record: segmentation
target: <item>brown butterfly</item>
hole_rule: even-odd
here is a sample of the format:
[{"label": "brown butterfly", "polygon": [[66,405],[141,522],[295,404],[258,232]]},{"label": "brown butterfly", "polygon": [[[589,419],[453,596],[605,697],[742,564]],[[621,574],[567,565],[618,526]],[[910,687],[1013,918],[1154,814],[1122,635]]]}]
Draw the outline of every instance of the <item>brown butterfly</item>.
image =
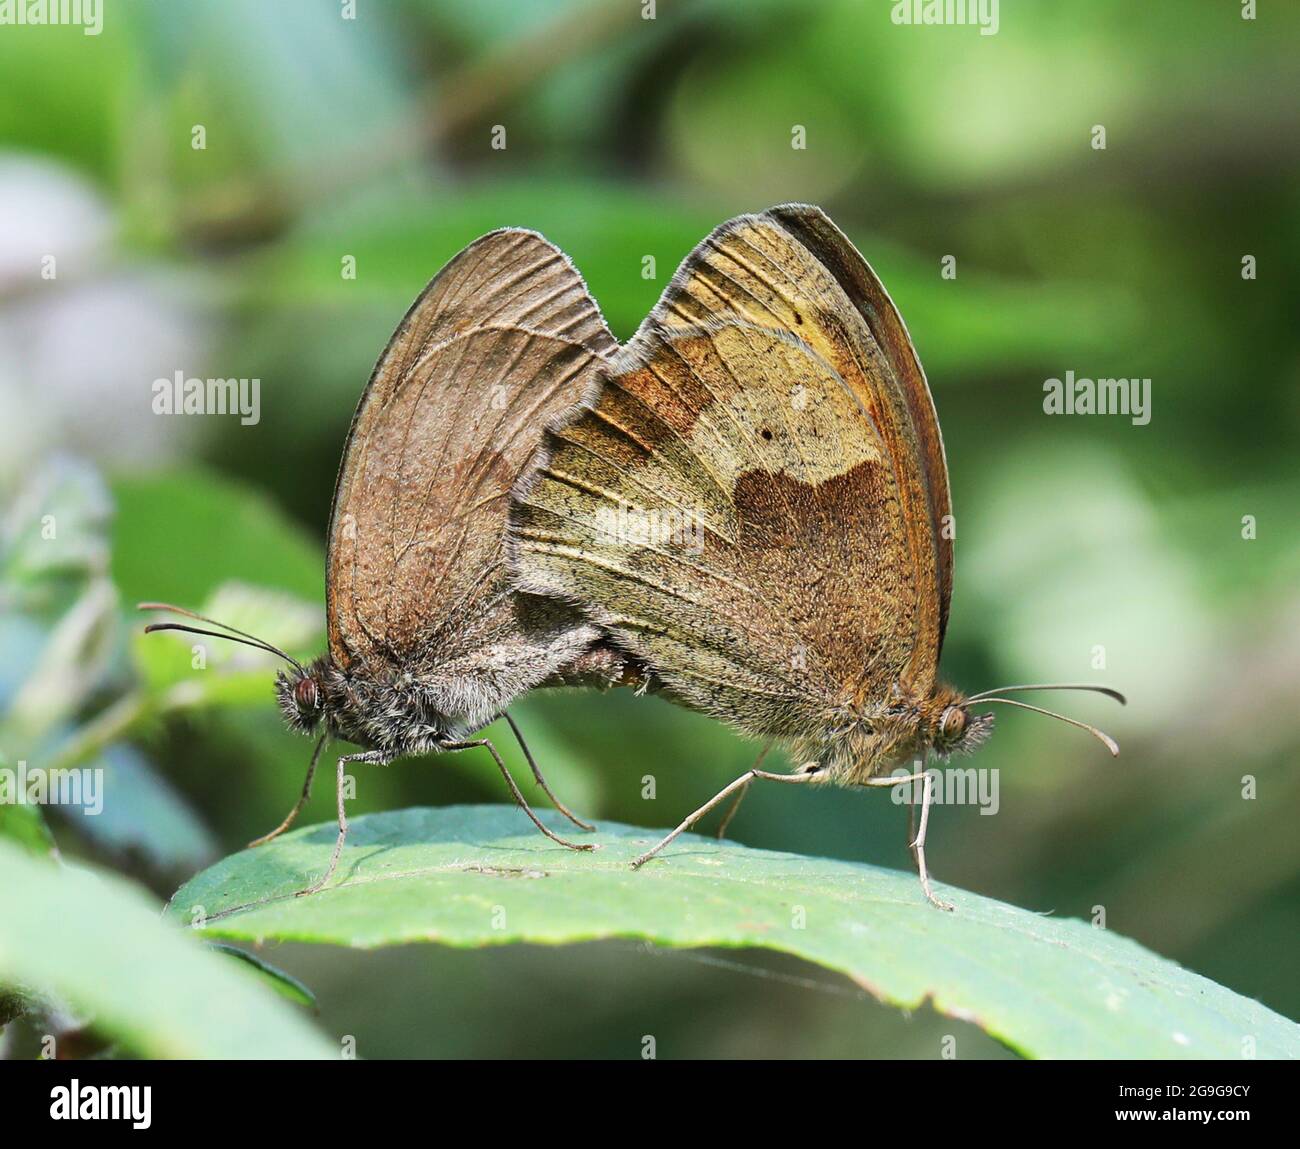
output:
[{"label": "brown butterfly", "polygon": [[[490,740],[471,736],[501,715],[516,696],[541,685],[611,685],[624,679],[628,659],[608,645],[591,622],[557,600],[514,594],[503,554],[509,491],[539,443],[544,425],[585,395],[597,366],[618,347],[577,272],[564,255],[535,232],[507,228],[484,236],[452,259],[412,305],[378,362],[353,419],[335,491],[327,559],[328,653],[305,667],[263,640],[166,604],[142,604],[142,609],[171,610],[223,628],[225,635],[169,622],[148,630],[182,630],[247,642],[287,659],[293,670],[277,675],[276,696],[289,726],[308,735],[322,729],[299,801],[279,827],[252,845],[271,840],[290,826],[303,806],[326,738],[344,739],[364,749],[338,758],[338,837],[328,870],[304,893],[320,889],[335,872],[347,833],[343,780],[349,762],[385,764],[403,755],[487,747],[518,803],[547,836],[574,849],[591,849],[559,838],[536,819]],[[587,830],[553,795],[524,745],[535,778],[562,813]]]},{"label": "brown butterfly", "polygon": [[[1000,703],[1050,713],[991,693],[967,697],[936,676],[952,588],[952,525],[946,462],[932,398],[905,326],[876,275],[832,221],[816,207],[787,205],[725,223],[691,253],[632,342],[599,373],[599,387],[587,405],[560,417],[515,491],[510,554],[520,590],[573,604],[646,670],[655,691],[761,738],[788,741],[801,764],[791,775],[751,768],[634,863],[638,867],[733,792],[739,798],[754,779],[875,786],[923,783],[920,826],[912,845],[925,894],[936,906],[923,855],[933,776],[887,776],[900,763],[974,748],[992,728],[992,714],[971,714],[972,703]],[[1123,699],[1102,686],[1032,686],[1003,689],[1090,689]],[[1091,731],[1117,754],[1115,742],[1090,726],[1064,719]]]}]

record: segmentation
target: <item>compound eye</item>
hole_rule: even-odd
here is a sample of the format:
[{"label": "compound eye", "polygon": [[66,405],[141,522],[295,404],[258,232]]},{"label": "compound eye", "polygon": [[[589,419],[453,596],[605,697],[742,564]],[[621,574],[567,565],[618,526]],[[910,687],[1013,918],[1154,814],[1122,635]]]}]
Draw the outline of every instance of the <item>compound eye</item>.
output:
[{"label": "compound eye", "polygon": [[959,707],[949,707],[942,716],[940,732],[944,740],[955,740],[963,734],[967,724],[967,716],[964,710]]},{"label": "compound eye", "polygon": [[309,677],[304,677],[297,682],[294,688],[294,699],[299,710],[306,712],[314,711],[318,708],[319,694],[315,681]]}]

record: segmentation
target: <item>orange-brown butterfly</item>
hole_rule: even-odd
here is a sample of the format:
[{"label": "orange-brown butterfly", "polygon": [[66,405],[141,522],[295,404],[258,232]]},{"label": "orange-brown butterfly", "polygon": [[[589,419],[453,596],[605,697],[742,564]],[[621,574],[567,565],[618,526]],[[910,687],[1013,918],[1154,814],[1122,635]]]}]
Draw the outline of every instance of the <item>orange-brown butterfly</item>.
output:
[{"label": "orange-brown butterfly", "polygon": [[[888,776],[901,763],[975,747],[991,729],[992,714],[972,714],[973,704],[998,703],[1049,713],[1000,695],[1030,689],[1085,689],[1123,698],[1100,686],[1018,686],[966,697],[936,675],[952,590],[952,523],[945,455],[928,385],[903,322],[880,282],[848,238],[815,206],[787,205],[723,224],[690,254],[633,341],[598,371],[599,385],[586,405],[558,419],[515,490],[510,556],[521,590],[573,604],[644,668],[654,691],[725,721],[751,736],[788,741],[801,764],[791,775],[751,768],[633,864],[640,865],[732,793],[740,797],[753,779],[877,786],[909,781],[923,786],[920,828],[911,842],[926,897],[947,909],[931,890],[924,851],[933,775]],[[1117,754],[1115,742],[1093,728],[1064,718],[1091,731]]]},{"label": "orange-brown butterfly", "polygon": [[[503,557],[509,490],[539,443],[544,425],[584,396],[596,366],[618,347],[576,270],[562,253],[536,233],[511,228],[486,235],[462,251],[435,277],[407,313],[376,365],[352,423],[334,495],[327,561],[328,653],[305,667],[263,640],[176,607],[142,603],[142,609],[173,611],[223,629],[223,635],[174,622],[147,628],[203,633],[256,645],[287,660],[293,669],[277,676],[276,695],[289,726],[306,734],[321,730],[299,801],[280,825],[253,846],[286,831],[306,801],[325,738],[343,739],[364,749],[338,759],[338,835],[329,868],[305,893],[321,888],[336,870],[346,837],[344,771],[349,762],[385,764],[400,756],[486,746],[520,805],[545,834],[568,847],[588,849],[557,837],[533,815],[492,742],[472,735],[500,716],[513,698],[539,685],[610,685],[621,680],[627,659],[606,644],[593,624],[558,601],[514,594]],[[535,778],[562,813],[589,830],[554,797],[524,745]]]}]

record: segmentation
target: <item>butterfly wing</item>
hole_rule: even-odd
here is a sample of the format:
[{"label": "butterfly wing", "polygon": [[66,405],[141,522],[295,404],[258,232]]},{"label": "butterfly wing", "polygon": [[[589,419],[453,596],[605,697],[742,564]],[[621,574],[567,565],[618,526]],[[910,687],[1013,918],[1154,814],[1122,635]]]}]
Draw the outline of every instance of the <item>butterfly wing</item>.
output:
[{"label": "butterfly wing", "polygon": [[907,668],[919,599],[898,486],[887,444],[859,398],[823,356],[787,333],[737,322],[664,331],[646,327],[608,368],[592,404],[562,417],[518,487],[511,519],[511,551],[521,588],[578,603],[624,648],[647,663],[669,695],[751,732],[796,735],[824,729],[863,704]]},{"label": "butterfly wing", "polygon": [[790,331],[834,368],[863,406],[883,442],[891,465],[907,540],[906,551],[897,558],[913,570],[917,589],[907,679],[922,694],[933,685],[949,611],[953,564],[949,482],[941,434],[927,381],[904,323],[881,282],[850,241],[819,207],[791,203],[726,222],[700,243],[685,260],[646,323],[651,327],[677,328],[732,318],[772,329]]},{"label": "butterfly wing", "polygon": [[434,658],[445,667],[494,645],[518,640],[519,621],[502,559],[509,490],[538,443],[546,421],[583,397],[595,364],[618,347],[576,270],[559,250],[535,233],[511,228],[486,235],[460,253],[437,275],[409,310],[381,357],[357,408],[338,478],[329,535],[327,610],[330,652],[339,667],[378,657],[403,666]]}]

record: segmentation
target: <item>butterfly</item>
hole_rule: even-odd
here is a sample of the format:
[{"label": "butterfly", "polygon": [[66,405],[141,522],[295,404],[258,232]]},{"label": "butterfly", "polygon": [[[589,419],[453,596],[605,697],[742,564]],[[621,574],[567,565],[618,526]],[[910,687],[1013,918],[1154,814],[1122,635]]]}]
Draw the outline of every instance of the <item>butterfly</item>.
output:
[{"label": "butterfly", "polygon": [[328,652],[305,667],[271,644],[192,612],[158,603],[141,604],[143,609],[172,611],[220,628],[223,634],[173,622],[146,628],[203,633],[257,646],[288,661],[290,670],[277,675],[275,696],[290,728],[319,736],[299,801],[279,827],[251,844],[259,845],[288,830],[306,801],[325,740],[343,739],[363,749],[338,757],[338,837],[327,871],[303,893],[321,889],[336,870],[347,834],[343,784],[348,763],[386,764],[401,756],[486,747],[518,803],[544,834],[567,847],[590,850],[553,834],[532,812],[491,740],[473,735],[505,713],[541,788],[563,814],[583,829],[592,829],[554,797],[505,707],[532,687],[563,685],[609,686],[622,680],[629,663],[581,613],[556,600],[516,594],[505,560],[504,541],[509,492],[539,443],[545,423],[578,402],[591,385],[595,369],[618,347],[577,271],[565,255],[535,232],[506,228],[478,239],[447,264],[413,304],[380,357],[354,415],[336,485],[328,537],[327,578]]},{"label": "butterfly", "polygon": [[[558,416],[513,491],[509,551],[518,590],[571,604],[642,668],[657,693],[759,738],[785,742],[801,765],[789,775],[752,767],[633,863],[639,867],[731,794],[740,798],[753,780],[893,787],[903,781],[923,786],[920,828],[911,843],[925,896],[950,910],[932,891],[924,850],[934,776],[890,773],[905,762],[974,749],[990,732],[994,716],[972,708],[995,702],[1050,714],[1003,694],[1033,689],[1084,689],[1124,698],[1105,686],[1029,684],[968,696],[938,678],[953,579],[952,515],[944,447],[928,384],[903,321],[878,278],[844,234],[816,207],[792,203],[724,223],[691,252],[632,341],[597,371],[597,389],[584,405]],[[619,531],[628,523],[690,525],[690,529]],[[1094,733],[1116,754],[1115,742],[1091,726],[1051,714]]]}]

